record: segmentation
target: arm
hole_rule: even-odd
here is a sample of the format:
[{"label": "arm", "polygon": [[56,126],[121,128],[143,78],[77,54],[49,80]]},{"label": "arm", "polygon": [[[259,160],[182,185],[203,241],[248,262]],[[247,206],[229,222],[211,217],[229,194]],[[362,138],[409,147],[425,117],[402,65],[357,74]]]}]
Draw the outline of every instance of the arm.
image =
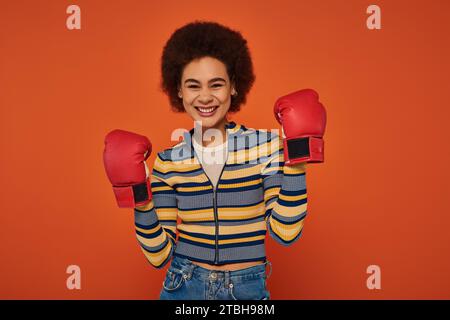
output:
[{"label": "arm", "polygon": [[[304,222],[307,212],[306,168],[306,163],[300,163],[289,166],[284,166],[283,143],[279,142],[278,147],[269,157],[268,161],[264,163],[262,171],[265,204],[266,208],[266,217],[265,217],[267,228],[271,237],[281,244],[287,246],[292,244],[300,238],[303,228]],[[278,135],[272,139],[280,139]]]},{"label": "arm", "polygon": [[[263,174],[265,194],[267,227],[272,237],[284,245],[293,244],[300,236],[303,229],[304,219],[307,213],[306,168],[306,163],[319,163],[324,162],[324,142],[323,138],[326,124],[326,111],[319,99],[318,93],[312,89],[303,89],[284,96],[277,99],[274,106],[274,113],[277,120],[282,126],[283,138],[283,148],[276,148],[275,154],[271,155],[270,160],[264,167]],[[273,138],[279,143],[279,136],[278,139]]]},{"label": "arm", "polygon": [[135,229],[138,242],[145,256],[151,265],[159,269],[165,266],[172,256],[176,246],[177,204],[175,190],[171,187],[166,178],[166,172],[164,168],[164,162],[158,153],[155,161],[151,178],[151,186],[153,197],[152,201],[146,205],[134,208],[135,220]]}]

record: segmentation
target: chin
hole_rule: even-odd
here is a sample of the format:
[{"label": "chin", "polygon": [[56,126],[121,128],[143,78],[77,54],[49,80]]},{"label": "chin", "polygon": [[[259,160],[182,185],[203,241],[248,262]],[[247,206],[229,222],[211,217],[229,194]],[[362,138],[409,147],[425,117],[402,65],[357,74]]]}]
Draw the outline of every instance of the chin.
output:
[{"label": "chin", "polygon": [[198,118],[200,119],[196,119],[196,121],[200,121],[202,126],[202,127],[207,128],[215,127],[219,122],[220,119],[202,118]]}]

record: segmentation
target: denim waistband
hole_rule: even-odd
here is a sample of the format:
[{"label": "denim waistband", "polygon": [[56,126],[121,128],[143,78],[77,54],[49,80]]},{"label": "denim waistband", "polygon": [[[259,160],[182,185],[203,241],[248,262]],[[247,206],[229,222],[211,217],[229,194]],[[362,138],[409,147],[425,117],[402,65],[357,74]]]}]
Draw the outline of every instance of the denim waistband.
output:
[{"label": "denim waistband", "polygon": [[[189,259],[177,256],[174,256],[171,263],[169,270],[177,270],[183,274],[185,278],[189,279],[193,277],[205,280],[225,280],[226,284],[229,280],[240,281],[249,280],[261,277],[270,277],[272,271],[271,262],[267,260],[261,264],[237,270],[215,270],[207,269],[194,263]],[[266,268],[268,264],[270,268],[269,274],[266,274]]]}]

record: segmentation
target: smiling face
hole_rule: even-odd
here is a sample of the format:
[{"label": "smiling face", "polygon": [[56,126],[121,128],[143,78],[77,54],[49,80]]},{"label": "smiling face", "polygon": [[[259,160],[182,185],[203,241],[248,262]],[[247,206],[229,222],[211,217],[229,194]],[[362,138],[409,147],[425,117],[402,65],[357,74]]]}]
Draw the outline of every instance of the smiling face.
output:
[{"label": "smiling face", "polygon": [[226,69],[226,65],[219,60],[211,57],[202,57],[202,58],[194,60],[185,66],[181,79],[179,97],[183,99],[183,105],[186,111],[194,121],[201,121],[202,128],[216,128],[223,131],[224,126],[227,121],[226,116],[231,104],[231,95],[236,93],[234,87],[231,83]]}]

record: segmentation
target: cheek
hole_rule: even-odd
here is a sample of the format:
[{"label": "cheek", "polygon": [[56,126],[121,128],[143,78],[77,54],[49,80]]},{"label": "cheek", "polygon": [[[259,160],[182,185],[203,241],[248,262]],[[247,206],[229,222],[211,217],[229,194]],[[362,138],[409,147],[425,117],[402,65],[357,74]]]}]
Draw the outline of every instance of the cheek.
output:
[{"label": "cheek", "polygon": [[228,102],[230,100],[230,96],[228,92],[224,91],[220,91],[215,94],[216,97],[222,104]]}]

